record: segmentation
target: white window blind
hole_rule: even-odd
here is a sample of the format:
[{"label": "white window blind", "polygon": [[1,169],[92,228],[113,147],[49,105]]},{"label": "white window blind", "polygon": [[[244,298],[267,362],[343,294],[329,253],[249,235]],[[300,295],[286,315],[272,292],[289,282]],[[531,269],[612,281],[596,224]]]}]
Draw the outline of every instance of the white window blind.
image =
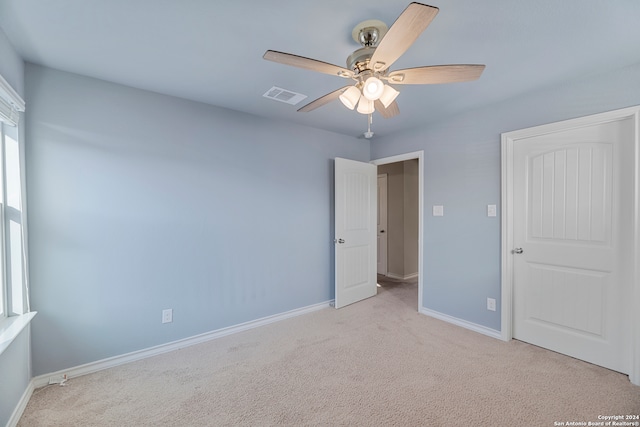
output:
[{"label": "white window blind", "polygon": [[15,90],[10,86],[2,76],[0,76],[0,121],[12,126],[16,126],[19,121],[19,113],[25,111],[25,103]]}]

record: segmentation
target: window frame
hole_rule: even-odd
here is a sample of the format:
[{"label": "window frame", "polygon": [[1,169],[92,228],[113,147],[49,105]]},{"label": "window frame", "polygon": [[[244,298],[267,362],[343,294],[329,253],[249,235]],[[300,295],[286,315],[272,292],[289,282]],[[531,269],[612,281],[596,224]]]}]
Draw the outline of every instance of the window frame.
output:
[{"label": "window frame", "polygon": [[[24,151],[20,125],[21,113],[25,111],[25,102],[0,74],[0,283],[0,343],[6,342],[5,332],[15,323],[16,317],[23,317],[30,312],[28,285],[28,259],[26,251],[26,218],[24,207],[26,194],[25,187],[25,178]],[[17,181],[17,187],[12,187],[13,191],[18,193],[19,199],[12,202],[18,206],[8,206],[8,200],[9,180],[7,163],[7,145],[10,141],[16,145],[13,158],[9,160],[18,163],[13,166],[18,168],[17,174],[12,174]],[[14,221],[20,226],[19,235],[20,245],[11,247],[11,228]],[[11,268],[17,265],[16,259],[10,260],[12,256],[19,256],[20,280],[15,280],[17,272],[12,272]],[[21,287],[18,290],[14,289],[16,285]],[[29,320],[33,315],[26,316]],[[14,302],[16,296],[19,300]]]},{"label": "window frame", "polygon": [[5,210],[6,206],[5,201],[6,188],[4,155],[5,137],[5,133],[4,129],[7,125],[0,119],[0,226],[0,276],[1,280],[0,307],[0,324],[8,318],[10,313],[9,306],[9,301],[11,297],[9,282],[6,272],[6,247],[5,232],[6,228],[5,215]]}]

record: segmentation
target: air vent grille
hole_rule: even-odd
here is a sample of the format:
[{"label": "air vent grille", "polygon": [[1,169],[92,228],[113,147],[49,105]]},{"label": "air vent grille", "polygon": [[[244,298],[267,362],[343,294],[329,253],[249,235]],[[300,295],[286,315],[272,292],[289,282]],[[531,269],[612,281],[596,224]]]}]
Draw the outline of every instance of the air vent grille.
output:
[{"label": "air vent grille", "polygon": [[308,97],[305,95],[274,86],[263,95],[264,97],[289,104],[294,105]]}]

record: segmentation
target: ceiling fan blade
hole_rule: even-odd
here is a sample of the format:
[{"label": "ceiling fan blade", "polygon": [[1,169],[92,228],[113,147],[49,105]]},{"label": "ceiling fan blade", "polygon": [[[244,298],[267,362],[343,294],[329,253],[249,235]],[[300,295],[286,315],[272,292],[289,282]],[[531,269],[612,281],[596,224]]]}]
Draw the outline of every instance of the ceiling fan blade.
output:
[{"label": "ceiling fan blade", "polygon": [[327,74],[335,75],[346,78],[350,78],[354,76],[354,72],[348,69],[324,62],[296,55],[271,50],[267,50],[263,56],[264,59],[275,62]]},{"label": "ceiling fan blade", "polygon": [[352,86],[346,86],[325,95],[309,103],[297,110],[299,112],[308,112],[316,109],[338,98],[345,90]]},{"label": "ceiling fan blade", "polygon": [[380,100],[374,101],[375,110],[378,111],[383,118],[390,118],[396,116],[400,113],[398,105],[396,101],[393,101],[386,109]]},{"label": "ceiling fan blade", "polygon": [[383,71],[389,68],[414,42],[418,37],[428,26],[438,13],[439,8],[414,2],[407,7],[389,29],[386,34],[380,42],[370,60],[370,65],[374,71]]},{"label": "ceiling fan blade", "polygon": [[396,84],[435,84],[461,82],[471,81],[479,78],[485,68],[485,65],[469,64],[459,64],[457,65],[448,65],[428,66],[398,70],[391,72],[387,77],[389,83]]}]

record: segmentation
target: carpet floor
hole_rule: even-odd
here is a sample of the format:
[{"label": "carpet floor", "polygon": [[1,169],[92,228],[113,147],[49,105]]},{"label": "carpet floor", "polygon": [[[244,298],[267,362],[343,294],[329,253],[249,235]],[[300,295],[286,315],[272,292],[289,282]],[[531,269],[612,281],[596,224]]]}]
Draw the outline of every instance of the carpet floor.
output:
[{"label": "carpet floor", "polygon": [[183,349],[69,380],[66,386],[48,386],[35,391],[18,425],[22,427],[35,426],[271,426],[554,426],[603,421],[598,417],[640,414],[640,387],[633,386],[625,375],[518,341],[503,342],[417,313],[417,284],[398,281],[381,281],[377,296],[339,310],[329,308]]}]

